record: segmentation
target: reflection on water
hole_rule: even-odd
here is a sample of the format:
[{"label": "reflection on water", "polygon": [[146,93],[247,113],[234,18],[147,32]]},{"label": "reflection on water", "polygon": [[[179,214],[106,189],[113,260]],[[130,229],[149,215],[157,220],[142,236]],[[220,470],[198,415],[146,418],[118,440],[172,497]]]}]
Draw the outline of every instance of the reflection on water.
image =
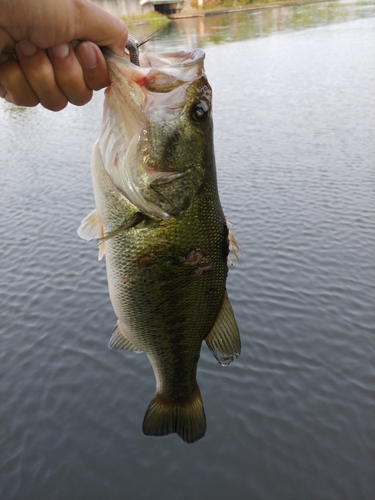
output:
[{"label": "reflection on water", "polygon": [[[158,34],[154,40],[150,40],[143,49],[147,51],[158,51],[161,47],[165,47],[164,40],[168,38],[168,45],[171,50],[181,50],[181,47],[191,48],[198,47],[202,48],[211,45],[268,36],[278,32],[295,31],[314,27],[345,22],[362,17],[372,16],[375,11],[375,3],[370,1],[361,1],[357,2],[336,0],[331,2],[325,2],[321,4],[312,4],[292,6],[282,6],[275,8],[264,7],[258,10],[203,17],[190,18],[172,21]],[[150,35],[150,28],[147,24],[131,26],[131,32],[140,42]],[[228,46],[228,57],[230,57],[230,50]]]},{"label": "reflection on water", "polygon": [[[71,106],[58,114],[39,108],[23,110],[0,101],[1,233],[1,407],[0,446],[2,455],[0,484],[2,500],[204,499],[273,500],[371,500],[375,497],[373,420],[374,413],[375,245],[373,173],[374,169],[375,3],[343,1],[173,22],[165,35],[149,42],[147,49],[165,51],[205,45],[207,76],[214,90],[215,145],[219,188],[224,210],[242,250],[242,266],[233,265],[228,278],[229,293],[242,336],[243,354],[227,369],[219,366],[204,346],[197,371],[209,425],[205,439],[189,447],[175,435],[160,439],[143,437],[141,426],[146,404],[155,391],[152,370],[145,356],[106,349],[115,319],[108,296],[104,263],[97,263],[97,248],[80,240],[75,232],[82,218],[94,207],[89,160],[101,119],[102,92],[83,108]],[[143,25],[134,30],[139,41],[151,32]]]}]

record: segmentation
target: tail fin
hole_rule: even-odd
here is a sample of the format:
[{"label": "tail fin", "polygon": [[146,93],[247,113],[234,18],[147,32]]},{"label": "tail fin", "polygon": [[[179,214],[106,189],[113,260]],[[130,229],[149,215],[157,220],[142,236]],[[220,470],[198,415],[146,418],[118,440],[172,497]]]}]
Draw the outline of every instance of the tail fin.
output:
[{"label": "tail fin", "polygon": [[165,402],[162,397],[157,394],[151,402],[146,412],[143,423],[143,431],[145,435],[156,436],[163,436],[172,433],[176,433],[187,443],[192,443],[201,439],[205,435],[206,429],[206,418],[199,389],[197,386],[197,390],[188,398],[181,402]]}]

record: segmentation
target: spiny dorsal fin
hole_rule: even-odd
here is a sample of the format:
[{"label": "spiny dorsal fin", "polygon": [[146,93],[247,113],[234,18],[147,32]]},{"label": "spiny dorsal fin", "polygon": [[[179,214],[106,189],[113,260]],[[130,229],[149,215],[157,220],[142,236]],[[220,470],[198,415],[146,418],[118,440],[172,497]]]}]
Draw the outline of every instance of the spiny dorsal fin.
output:
[{"label": "spiny dorsal fin", "polygon": [[131,350],[137,353],[144,352],[135,347],[134,345],[128,338],[125,333],[124,329],[121,325],[119,321],[118,321],[114,331],[112,334],[108,347],[111,349],[120,350]]},{"label": "spiny dorsal fin", "polygon": [[239,356],[241,349],[241,343],[238,328],[230,302],[226,291],[224,297],[219,313],[211,330],[205,339],[207,345],[220,364],[224,366],[230,364],[233,360]]}]

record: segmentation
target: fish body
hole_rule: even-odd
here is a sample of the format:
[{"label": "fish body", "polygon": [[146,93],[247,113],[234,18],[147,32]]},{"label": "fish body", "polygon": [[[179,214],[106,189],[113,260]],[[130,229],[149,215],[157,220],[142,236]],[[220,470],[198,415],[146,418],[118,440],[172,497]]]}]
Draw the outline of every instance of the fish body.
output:
[{"label": "fish body", "polygon": [[118,322],[109,344],[113,349],[126,349],[146,353],[155,373],[156,393],[147,410],[143,424],[143,432],[148,435],[164,435],[175,432],[186,442],[191,443],[205,436],[206,420],[196,376],[202,341],[205,340],[221,365],[229,364],[240,352],[239,333],[226,292],[227,262],[229,247],[228,229],[219,199],[216,178],[211,110],[211,90],[203,69],[204,52],[196,51],[157,55],[142,54],[140,68],[110,53],[106,54],[111,83],[106,92],[101,134],[95,145],[92,160],[92,171],[96,209],[84,219],[78,232],[85,239],[100,237],[100,255],[105,254],[110,297]]}]

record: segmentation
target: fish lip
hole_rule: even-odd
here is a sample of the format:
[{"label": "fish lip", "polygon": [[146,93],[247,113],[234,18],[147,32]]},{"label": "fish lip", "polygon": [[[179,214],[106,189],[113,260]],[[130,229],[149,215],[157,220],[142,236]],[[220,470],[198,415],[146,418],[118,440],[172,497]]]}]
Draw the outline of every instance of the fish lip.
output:
[{"label": "fish lip", "polygon": [[[140,66],[133,64],[128,58],[117,55],[107,47],[100,47],[101,51],[107,61],[113,60],[134,68],[145,68],[149,69],[153,67],[170,68],[178,68],[191,66],[196,64],[201,61],[203,62],[205,56],[205,52],[199,48],[192,49],[191,51],[183,51],[149,54],[140,54],[141,59],[140,63],[143,62],[144,66],[140,65]],[[167,63],[164,61],[167,59],[176,59],[176,61]],[[154,61],[154,65],[150,64]],[[156,67],[155,64],[159,64]]]},{"label": "fish lip", "polygon": [[118,57],[120,57],[107,47],[105,46],[101,46],[100,49],[103,54],[105,57],[106,58],[113,56]]}]

